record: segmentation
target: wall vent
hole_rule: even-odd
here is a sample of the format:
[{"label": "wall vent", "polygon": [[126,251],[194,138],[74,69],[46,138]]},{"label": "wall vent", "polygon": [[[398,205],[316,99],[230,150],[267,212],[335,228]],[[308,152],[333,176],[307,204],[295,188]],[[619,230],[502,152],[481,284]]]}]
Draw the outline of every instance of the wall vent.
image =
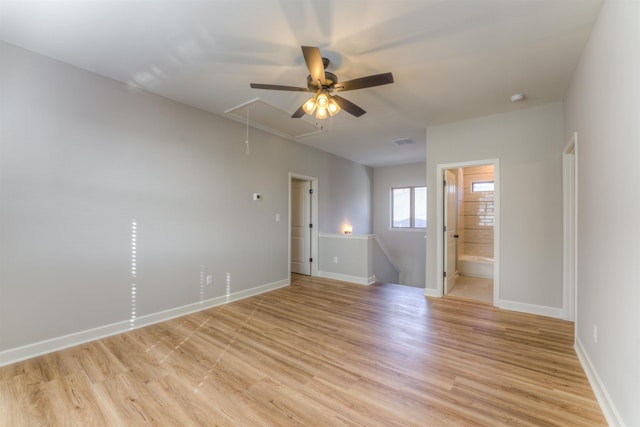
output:
[{"label": "wall vent", "polygon": [[401,146],[406,145],[413,144],[416,142],[409,138],[403,138],[405,139],[401,139],[395,140],[394,139],[393,144],[397,146]]}]

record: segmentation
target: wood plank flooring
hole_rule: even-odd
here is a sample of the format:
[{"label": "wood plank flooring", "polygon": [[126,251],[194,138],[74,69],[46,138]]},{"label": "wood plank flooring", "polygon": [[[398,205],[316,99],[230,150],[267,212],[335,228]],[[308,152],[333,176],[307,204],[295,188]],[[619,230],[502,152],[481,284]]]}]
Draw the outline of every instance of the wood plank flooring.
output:
[{"label": "wood plank flooring", "polygon": [[499,310],[487,305],[459,299],[426,299],[422,289],[386,284],[365,286],[295,275],[289,287],[1,368],[0,373],[0,426],[301,426],[597,426],[606,424],[574,352],[572,324],[554,319]]}]

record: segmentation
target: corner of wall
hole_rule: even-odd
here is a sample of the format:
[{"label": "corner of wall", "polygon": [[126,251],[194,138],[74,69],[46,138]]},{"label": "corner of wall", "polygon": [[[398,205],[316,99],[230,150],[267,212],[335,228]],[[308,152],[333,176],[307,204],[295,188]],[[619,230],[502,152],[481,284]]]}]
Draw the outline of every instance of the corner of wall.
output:
[{"label": "corner of wall", "polygon": [[624,426],[625,424],[608,392],[586,352],[580,338],[576,336],[576,340],[574,348],[578,358],[593,390],[597,400],[602,410],[606,420],[610,426]]}]

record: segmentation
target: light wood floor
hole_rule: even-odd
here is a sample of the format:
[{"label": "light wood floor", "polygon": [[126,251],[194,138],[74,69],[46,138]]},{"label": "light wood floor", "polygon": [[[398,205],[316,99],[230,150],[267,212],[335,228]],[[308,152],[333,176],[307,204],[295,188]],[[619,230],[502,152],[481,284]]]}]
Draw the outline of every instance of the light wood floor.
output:
[{"label": "light wood floor", "polygon": [[182,426],[196,425],[271,426],[486,426],[519,425],[594,426],[606,424],[572,347],[573,324],[553,319],[498,310],[485,304],[457,299],[426,299],[422,289],[384,284],[362,286],[296,275],[289,287],[180,318],[0,368],[0,425],[5,426],[134,426],[141,425]]}]

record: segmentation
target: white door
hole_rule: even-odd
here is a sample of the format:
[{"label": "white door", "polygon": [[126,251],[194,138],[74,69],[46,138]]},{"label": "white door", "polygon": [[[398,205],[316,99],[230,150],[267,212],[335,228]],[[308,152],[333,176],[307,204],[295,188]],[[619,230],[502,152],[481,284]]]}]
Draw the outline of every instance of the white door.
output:
[{"label": "white door", "polygon": [[456,253],[457,223],[456,219],[457,213],[457,189],[456,176],[452,170],[445,170],[443,200],[444,216],[444,277],[444,295],[453,289],[457,275],[456,264]]},{"label": "white door", "polygon": [[310,226],[311,222],[311,181],[292,179],[291,202],[291,272],[308,275],[311,275],[311,264],[310,260],[311,248],[311,230]]}]

